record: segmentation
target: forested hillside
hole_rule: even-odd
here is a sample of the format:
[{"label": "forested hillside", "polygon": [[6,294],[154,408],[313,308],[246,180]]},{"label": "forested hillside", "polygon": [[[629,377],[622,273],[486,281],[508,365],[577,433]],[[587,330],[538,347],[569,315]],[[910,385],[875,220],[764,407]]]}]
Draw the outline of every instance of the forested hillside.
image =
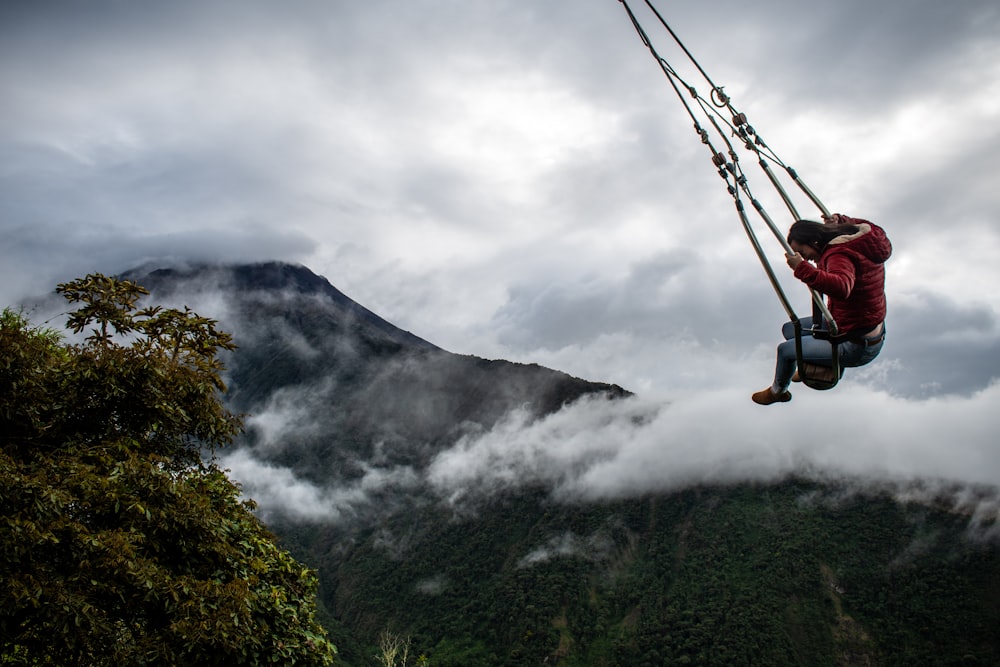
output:
[{"label": "forested hillside", "polygon": [[790,481],[776,486],[692,489],[683,493],[625,501],[572,506],[553,504],[544,491],[501,499],[461,518],[440,507],[415,508],[351,537],[319,525],[275,525],[289,547],[321,570],[321,600],[336,621],[331,628],[345,664],[365,665],[381,629],[412,635],[413,644],[436,665],[600,665],[630,667],[662,665],[1000,665],[1000,549],[979,539],[965,516],[920,505],[903,505],[884,495],[848,494],[842,486]]}]

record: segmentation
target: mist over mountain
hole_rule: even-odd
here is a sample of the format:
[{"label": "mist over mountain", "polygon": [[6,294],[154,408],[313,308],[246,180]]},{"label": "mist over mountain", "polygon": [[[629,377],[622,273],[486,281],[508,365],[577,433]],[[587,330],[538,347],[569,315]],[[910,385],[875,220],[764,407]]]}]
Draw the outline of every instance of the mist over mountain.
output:
[{"label": "mist over mountain", "polygon": [[305,517],[338,517],[362,508],[364,493],[390,487],[401,490],[418,485],[417,477],[450,447],[488,433],[499,423],[513,418],[531,422],[587,395],[604,401],[629,395],[617,385],[587,381],[539,366],[453,354],[393,325],[357,303],[304,267],[278,263],[219,267],[205,266],[130,272],[130,276],[152,291],[154,301],[186,305],[220,320],[224,329],[234,332],[238,350],[226,358],[229,407],[247,415],[247,435],[225,459],[252,495],[261,494],[262,512]]},{"label": "mist over mountain", "polygon": [[787,437],[789,433],[817,434],[811,415],[791,415],[734,436],[726,428],[727,410],[739,409],[732,389],[673,404],[634,395],[616,384],[580,379],[542,366],[453,354],[371,312],[301,265],[267,264],[138,270],[129,275],[151,290],[153,302],[189,307],[220,322],[240,347],[226,358],[229,407],[246,415],[247,430],[232,449],[216,453],[285,544],[319,572],[326,621],[348,665],[368,664],[378,633],[387,628],[410,635],[435,665],[858,664],[915,664],[939,654],[995,665],[1000,649],[991,631],[1000,623],[1000,495],[979,443],[941,431],[950,448],[919,450],[907,445],[908,429],[934,434],[935,425],[915,411],[912,422],[856,433],[848,418],[831,422],[822,437]]}]

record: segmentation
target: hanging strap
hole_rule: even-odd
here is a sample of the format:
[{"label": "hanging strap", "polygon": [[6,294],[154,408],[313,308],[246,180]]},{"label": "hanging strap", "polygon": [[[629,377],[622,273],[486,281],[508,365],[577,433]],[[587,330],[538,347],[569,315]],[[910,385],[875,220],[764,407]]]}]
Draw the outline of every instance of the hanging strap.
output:
[{"label": "hanging strap", "polygon": [[[740,192],[746,195],[761,218],[787,254],[794,252],[781,231],[751,192],[748,180],[742,169],[737,153],[729,137],[738,137],[744,148],[754,153],[760,166],[795,220],[800,218],[794,203],[765,158],[769,159],[782,167],[788,176],[825,216],[829,215],[828,209],[791,167],[784,163],[748,122],[746,114],[735,108],[730,97],[712,79],[649,0],[645,3],[711,88],[710,101],[701,96],[695,87],[686,82],[673,67],[657,50],[627,1],[619,0],[643,43],[657,62],[692,121],[696,133],[712,154],[712,161],[733,199],[743,228],[780,302],[794,327],[798,367],[805,370],[802,355],[802,327],[748,219]],[[817,389],[826,389],[835,385],[842,372],[839,362],[839,343],[841,339],[837,325],[827,307],[822,294],[810,288],[815,323],[826,322],[826,327],[815,325],[808,335],[830,340],[832,349],[832,380],[810,378],[800,371],[805,384]],[[727,149],[725,153],[717,149],[708,131],[702,125],[692,106],[697,106]],[[719,113],[719,109],[726,109],[730,114],[729,120]],[[686,90],[693,103],[689,103],[682,90]]]},{"label": "hanging strap", "polygon": [[[800,217],[789,195],[765,159],[765,155],[783,167],[793,181],[825,215],[829,215],[828,210],[792,168],[788,166],[771,150],[747,121],[746,115],[735,108],[730,97],[712,79],[649,0],[644,0],[647,6],[711,87],[713,102],[704,99],[693,85],[687,83],[657,50],[627,0],[619,0],[627,13],[638,35],[657,62],[692,121],[696,132],[712,154],[712,161],[721,177],[727,182],[727,189],[739,206],[739,191],[747,195],[760,216],[786,253],[793,253],[784,235],[750,191],[748,180],[743,172],[736,152],[728,136],[739,136],[745,148],[757,155],[759,164],[795,219]],[[680,91],[684,88],[728,148],[728,157],[716,148],[685,95]],[[813,302],[829,325],[831,334],[837,335],[837,326],[825,304],[822,294],[810,289]],[[732,123],[717,112],[716,108],[721,106],[730,111],[733,118]],[[757,254],[770,278],[773,273],[764,254]],[[776,282],[772,281],[780,300],[787,301]],[[722,127],[728,128],[730,132],[726,133]]]},{"label": "hanging strap", "polygon": [[[764,141],[749,123],[747,116],[733,105],[731,97],[725,93],[723,87],[715,83],[650,0],[644,0],[645,4],[709,85],[711,91],[710,95],[713,106],[717,108],[724,108],[730,112],[731,121],[724,120],[734,134],[742,139],[746,148],[757,154],[762,161],[767,156],[784,168],[790,177],[825,216],[829,216],[829,211],[822,202],[798,176],[794,169],[786,165]],[[637,28],[643,35],[643,41],[652,49],[651,42],[645,34],[626,0],[620,0]],[[790,200],[779,183],[772,177],[772,181],[790,207],[793,217],[799,218]],[[658,54],[654,54],[675,76],[676,72]],[[692,95],[696,95],[694,87],[686,84]],[[766,164],[761,167],[770,172]]]}]

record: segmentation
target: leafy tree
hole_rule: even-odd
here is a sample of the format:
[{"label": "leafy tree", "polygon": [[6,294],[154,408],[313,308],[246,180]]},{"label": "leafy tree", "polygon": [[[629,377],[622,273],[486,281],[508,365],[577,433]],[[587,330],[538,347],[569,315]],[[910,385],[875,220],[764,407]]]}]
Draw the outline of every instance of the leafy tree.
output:
[{"label": "leafy tree", "polygon": [[273,664],[330,665],[336,651],[315,619],[316,575],[282,550],[252,512],[253,502],[241,500],[239,490],[213,462],[203,462],[200,452],[228,445],[242,428],[242,421],[222,406],[219,351],[233,349],[231,336],[216,329],[216,322],[185,310],[137,306],[147,291],[133,282],[93,274],[57,288],[70,303],[83,304],[69,316],[68,325],[75,334],[90,330],[83,343],[67,344],[56,331],[32,326],[23,315],[6,308],[0,315],[0,664],[43,665],[254,665]]}]

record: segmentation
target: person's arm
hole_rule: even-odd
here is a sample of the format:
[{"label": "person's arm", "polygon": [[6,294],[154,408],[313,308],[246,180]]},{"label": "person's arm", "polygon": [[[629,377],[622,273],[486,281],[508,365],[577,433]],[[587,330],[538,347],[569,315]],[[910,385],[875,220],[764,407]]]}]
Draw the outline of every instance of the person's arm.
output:
[{"label": "person's arm", "polygon": [[[805,261],[798,262],[794,269],[794,276],[814,289],[834,298],[845,299],[849,296],[854,286],[856,275],[856,268],[850,258],[842,254],[834,254],[825,263],[823,270]],[[789,258],[789,266],[793,260]]]}]

